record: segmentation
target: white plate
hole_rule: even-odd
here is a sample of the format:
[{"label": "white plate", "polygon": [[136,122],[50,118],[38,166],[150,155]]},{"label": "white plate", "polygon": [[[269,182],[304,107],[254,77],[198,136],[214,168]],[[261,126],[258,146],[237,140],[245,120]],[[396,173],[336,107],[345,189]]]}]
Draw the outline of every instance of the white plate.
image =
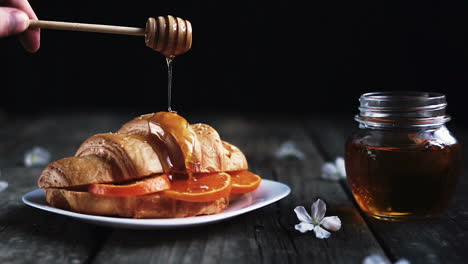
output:
[{"label": "white plate", "polygon": [[51,212],[75,218],[86,222],[104,226],[123,228],[140,229],[162,229],[183,227],[206,224],[228,219],[265,206],[275,202],[287,196],[291,190],[289,186],[279,182],[263,179],[259,187],[256,191],[245,195],[230,204],[228,208],[223,212],[218,214],[183,218],[147,219],[139,219],[99,216],[77,213],[52,207],[47,204],[45,197],[45,192],[41,189],[37,189],[26,194],[22,197],[22,201],[30,206]]}]

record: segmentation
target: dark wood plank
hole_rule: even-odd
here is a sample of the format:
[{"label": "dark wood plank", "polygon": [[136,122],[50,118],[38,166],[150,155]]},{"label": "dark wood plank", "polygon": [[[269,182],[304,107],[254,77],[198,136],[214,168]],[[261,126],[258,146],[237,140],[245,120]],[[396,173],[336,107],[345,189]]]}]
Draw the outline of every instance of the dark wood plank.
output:
[{"label": "dark wood plank", "polygon": [[23,133],[23,128],[32,122],[37,119],[37,117],[27,116],[23,116],[9,117],[5,116],[3,121],[0,124],[0,156],[2,157],[0,160],[0,166],[3,167],[11,165],[15,163],[12,157],[11,152],[15,150],[20,143],[21,142],[16,138]]},{"label": "dark wood plank", "polygon": [[1,202],[0,207],[0,263],[83,263],[89,258],[100,244],[101,238],[107,233],[106,229],[100,228],[64,217],[32,208],[22,203],[21,199],[22,195],[36,188],[36,181],[41,169],[10,168],[12,169],[2,169],[0,180],[9,182],[9,187],[0,193]]},{"label": "dark wood plank", "polygon": [[130,114],[121,113],[117,114],[107,113],[49,113],[39,116],[30,117],[28,116],[23,116],[9,120],[8,125],[4,125],[1,131],[0,144],[0,166],[5,167],[10,167],[23,166],[23,160],[25,152],[35,146],[40,146],[46,148],[51,154],[51,159],[54,160],[69,156],[73,156],[75,151],[86,138],[97,133],[103,133],[115,131],[125,122],[134,117]]},{"label": "dark wood plank", "polygon": [[0,263],[81,263],[88,260],[96,252],[110,230],[82,223],[63,216],[56,215],[38,210],[25,205],[21,201],[22,195],[37,188],[36,182],[43,167],[24,168],[22,162],[25,151],[37,145],[44,147],[51,152],[53,160],[73,155],[75,150],[84,139],[96,133],[112,131],[118,128],[120,124],[130,118],[126,116],[103,114],[88,115],[84,114],[51,114],[36,118],[20,118],[8,123],[8,127],[2,133],[6,136],[1,138],[1,171],[0,180],[9,182],[9,187],[0,194],[2,201],[0,205],[0,255]]},{"label": "dark wood plank", "polygon": [[[465,192],[468,187],[468,176],[465,168],[461,176],[457,189],[446,213],[442,218],[436,220],[420,222],[413,222],[393,223],[381,221],[370,217],[366,217],[367,222],[389,256],[394,261],[403,257],[414,263],[464,263],[468,257],[467,245],[468,237],[468,197]],[[347,136],[357,127],[357,123],[352,122],[352,118],[332,117],[330,119],[312,118],[307,126],[320,148],[330,160],[344,153],[344,143]],[[464,129],[454,127],[449,123],[449,127],[463,144],[468,139],[468,135]],[[467,164],[468,159],[465,155],[463,164]],[[464,152],[468,150],[465,145]],[[342,185],[347,188],[346,184]]]},{"label": "dark wood plank", "polygon": [[[169,263],[293,263],[309,261],[320,263],[359,263],[370,253],[384,253],[370,232],[357,210],[338,184],[334,182],[326,182],[319,179],[320,171],[323,160],[315,147],[296,120],[292,121],[287,119],[272,120],[249,118],[242,116],[219,117],[208,115],[205,120],[200,116],[193,117],[190,122],[202,122],[210,124],[217,129],[224,139],[240,147],[245,153],[249,160],[251,170],[261,175],[266,179],[278,180],[287,184],[292,188],[292,194],[281,201],[250,213],[216,224],[187,229],[162,231],[137,231],[115,230],[94,260],[97,263]],[[313,201],[319,197],[326,201],[329,208],[327,215],[337,215],[343,220],[343,228],[326,240],[319,240],[311,233],[302,234],[293,228],[298,222],[293,210],[296,205],[303,205],[309,208]],[[307,157],[305,160],[276,160],[272,153],[286,140],[294,140]]]}]

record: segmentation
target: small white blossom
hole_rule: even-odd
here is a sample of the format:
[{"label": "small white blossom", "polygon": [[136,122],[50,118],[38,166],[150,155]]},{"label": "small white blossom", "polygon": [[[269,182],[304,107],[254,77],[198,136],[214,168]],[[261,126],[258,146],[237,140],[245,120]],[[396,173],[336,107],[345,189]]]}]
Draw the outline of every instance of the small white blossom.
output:
[{"label": "small white blossom", "polygon": [[27,167],[43,166],[48,164],[50,161],[50,152],[44,148],[37,146],[30,150],[29,150],[25,153],[24,160],[24,165]]},{"label": "small white blossom", "polygon": [[8,182],[4,181],[0,181],[0,192],[4,191],[8,186]]},{"label": "small white blossom", "polygon": [[283,142],[277,150],[276,149],[275,156],[278,160],[279,159],[296,158],[294,159],[304,160],[305,158],[305,154],[297,147],[295,142],[293,141],[288,140],[288,141]]},{"label": "small white blossom", "polygon": [[[0,179],[0,192],[4,191],[8,186],[8,182],[4,181],[1,181]],[[0,169],[0,177],[2,176],[2,172]]]},{"label": "small white blossom", "polygon": [[297,206],[294,210],[297,216],[301,223],[295,225],[295,229],[303,233],[313,230],[317,238],[322,239],[330,237],[331,233],[326,230],[327,229],[331,231],[338,231],[341,227],[341,220],[336,216],[324,217],[326,212],[326,204],[322,200],[318,199],[313,204],[311,208],[311,214],[310,216],[303,206]]},{"label": "small white blossom", "polygon": [[[373,254],[368,256],[363,260],[362,264],[392,264],[388,259],[378,254]],[[410,263],[407,259],[401,258],[403,259],[400,259],[394,263],[393,264],[410,264]]]},{"label": "small white blossom", "polygon": [[326,162],[322,167],[322,171],[321,178],[327,180],[331,180],[335,181],[340,179],[336,166],[332,163],[330,162]]},{"label": "small white blossom", "polygon": [[339,174],[342,178],[346,178],[346,174],[345,161],[343,157],[337,157],[335,161],[335,165]]},{"label": "small white blossom", "polygon": [[321,178],[327,180],[331,180],[335,181],[346,178],[345,162],[343,158],[341,157],[337,157],[334,162],[326,162],[322,167],[322,171]]}]

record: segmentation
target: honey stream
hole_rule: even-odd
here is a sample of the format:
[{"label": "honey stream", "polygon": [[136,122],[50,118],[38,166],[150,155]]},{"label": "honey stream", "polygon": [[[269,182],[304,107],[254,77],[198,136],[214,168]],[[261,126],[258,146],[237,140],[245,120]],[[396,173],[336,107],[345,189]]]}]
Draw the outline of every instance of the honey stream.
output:
[{"label": "honey stream", "polygon": [[172,100],[172,92],[173,74],[173,62],[175,58],[175,56],[168,56],[170,57],[166,57],[166,61],[168,69],[168,92],[167,96],[168,102],[168,112],[172,112],[172,106],[171,108]]}]

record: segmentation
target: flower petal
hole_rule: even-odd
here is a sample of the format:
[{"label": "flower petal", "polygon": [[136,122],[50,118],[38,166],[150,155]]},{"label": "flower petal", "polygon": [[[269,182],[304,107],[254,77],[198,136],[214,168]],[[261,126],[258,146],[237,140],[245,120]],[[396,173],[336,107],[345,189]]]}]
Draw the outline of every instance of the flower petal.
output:
[{"label": "flower petal", "polygon": [[51,155],[49,151],[43,147],[35,146],[35,147],[27,151],[24,156],[24,165],[27,167],[45,166],[46,165],[50,162]]},{"label": "flower petal", "polygon": [[5,190],[8,186],[8,182],[4,181],[0,181],[0,192]]},{"label": "flower petal", "polygon": [[324,217],[320,224],[321,225],[328,230],[333,231],[338,231],[341,227],[341,220],[336,216],[331,216],[327,217]]},{"label": "flower petal", "polygon": [[295,214],[296,212],[297,217],[301,222],[312,223],[312,219],[311,217],[303,206],[297,206],[294,210]]},{"label": "flower petal", "polygon": [[337,157],[335,161],[335,165],[337,172],[337,173],[340,178],[346,178],[346,174],[345,163],[344,159],[341,157]]},{"label": "flower petal", "polygon": [[312,219],[314,224],[319,225],[322,219],[323,219],[326,212],[326,205],[322,200],[318,199],[317,200],[317,201],[312,204],[311,211]]},{"label": "flower petal", "polygon": [[303,233],[307,232],[308,231],[314,230],[314,227],[316,227],[312,224],[304,222],[302,222],[300,223],[296,225],[295,224],[295,229]]},{"label": "flower petal", "polygon": [[283,142],[280,147],[276,150],[275,155],[276,159],[286,159],[291,158],[300,160],[304,160],[305,158],[305,154],[298,148],[296,143],[293,141],[289,140],[284,142]]},{"label": "flower petal", "polygon": [[313,229],[317,238],[322,239],[330,237],[331,233],[327,231],[319,226],[315,226]]},{"label": "flower petal", "polygon": [[391,262],[387,259],[382,256],[382,255],[377,254],[373,254],[368,256],[363,260],[362,264],[391,264]]},{"label": "flower petal", "polygon": [[400,259],[393,264],[410,264],[410,261],[404,258],[403,258],[401,259]]},{"label": "flower petal", "polygon": [[340,176],[338,172],[337,168],[334,163],[328,162],[324,164],[323,163],[321,178],[327,180],[335,180],[335,181],[340,179]]}]

